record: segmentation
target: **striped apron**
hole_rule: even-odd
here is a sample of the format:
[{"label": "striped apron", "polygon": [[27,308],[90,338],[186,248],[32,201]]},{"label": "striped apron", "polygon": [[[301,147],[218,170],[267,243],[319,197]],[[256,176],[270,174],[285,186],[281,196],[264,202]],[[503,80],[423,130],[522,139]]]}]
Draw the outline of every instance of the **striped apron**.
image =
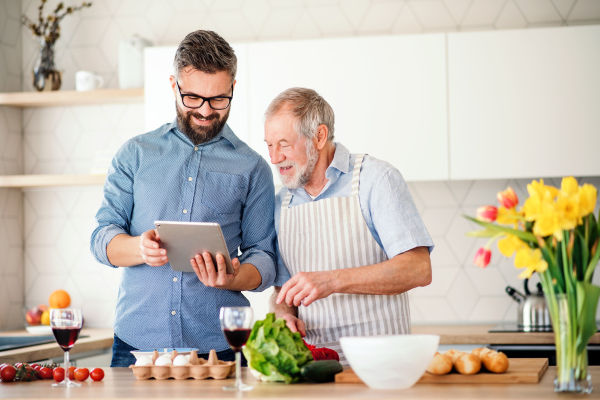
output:
[{"label": "striped apron", "polygon": [[[289,190],[282,204],[278,240],[282,259],[292,276],[300,272],[324,271],[365,266],[380,263],[388,259],[385,253],[372,236],[362,214],[359,199],[359,177],[364,154],[356,156],[353,172],[351,196],[329,198],[289,207],[292,196]],[[316,346],[332,348],[340,354],[340,360],[343,365],[348,365],[341,351],[339,339],[345,336],[366,336],[410,333],[410,316],[408,296],[406,292],[399,295],[376,295],[332,294],[326,298],[317,300],[307,307],[302,306],[298,307],[298,317],[306,324],[307,342]]]}]

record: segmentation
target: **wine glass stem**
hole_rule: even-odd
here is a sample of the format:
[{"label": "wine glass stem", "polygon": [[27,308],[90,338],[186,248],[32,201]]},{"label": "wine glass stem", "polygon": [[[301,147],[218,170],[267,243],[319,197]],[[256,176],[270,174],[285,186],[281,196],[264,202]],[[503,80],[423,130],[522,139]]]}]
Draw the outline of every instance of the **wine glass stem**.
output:
[{"label": "wine glass stem", "polygon": [[67,384],[70,381],[69,376],[69,352],[68,350],[64,352],[65,377],[64,380]]},{"label": "wine glass stem", "polygon": [[241,352],[237,351],[235,355],[236,359],[236,379],[235,386],[239,386],[238,387],[242,385],[241,372]]}]

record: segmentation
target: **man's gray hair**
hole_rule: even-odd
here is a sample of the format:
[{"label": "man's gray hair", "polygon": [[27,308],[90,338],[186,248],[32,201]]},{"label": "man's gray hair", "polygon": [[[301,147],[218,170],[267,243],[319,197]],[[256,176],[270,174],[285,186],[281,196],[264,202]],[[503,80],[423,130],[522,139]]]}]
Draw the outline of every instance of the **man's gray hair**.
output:
[{"label": "man's gray hair", "polygon": [[279,94],[270,104],[265,112],[265,121],[279,112],[284,108],[293,116],[297,117],[293,125],[296,133],[310,139],[316,135],[319,125],[324,124],[328,129],[328,141],[334,140],[334,113],[332,107],[314,90],[305,88],[295,87],[286,90]]},{"label": "man's gray hair", "polygon": [[173,64],[174,70],[174,75],[177,79],[181,70],[189,66],[199,71],[209,74],[214,74],[218,72],[225,71],[229,73],[232,83],[235,79],[237,68],[237,58],[232,47],[219,35],[213,31],[200,30],[187,34],[177,49]]}]

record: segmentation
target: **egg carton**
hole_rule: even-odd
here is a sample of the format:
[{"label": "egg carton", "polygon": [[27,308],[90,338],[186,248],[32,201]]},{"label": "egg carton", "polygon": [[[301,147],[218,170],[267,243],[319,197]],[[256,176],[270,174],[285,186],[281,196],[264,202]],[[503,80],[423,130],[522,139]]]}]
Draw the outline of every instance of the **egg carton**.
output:
[{"label": "egg carton", "polygon": [[[159,380],[163,380],[171,378],[178,380],[184,380],[189,378],[196,379],[204,379],[211,378],[219,380],[227,378],[235,373],[235,362],[218,360],[216,350],[210,350],[208,361],[198,357],[196,351],[190,352],[190,360],[188,365],[178,366],[169,365],[165,366],[159,366],[153,365],[141,366],[129,365],[138,380],[145,380],[153,378]],[[155,350],[152,357],[153,364],[155,363],[159,352]],[[173,361],[177,355],[177,351],[172,351],[171,360]]]}]

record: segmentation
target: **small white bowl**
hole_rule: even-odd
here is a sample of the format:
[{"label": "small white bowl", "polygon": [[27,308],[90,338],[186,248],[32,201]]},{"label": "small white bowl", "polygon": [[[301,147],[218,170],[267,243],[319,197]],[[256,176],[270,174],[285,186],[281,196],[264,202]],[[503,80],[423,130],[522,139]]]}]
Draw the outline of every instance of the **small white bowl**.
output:
[{"label": "small white bowl", "polygon": [[352,369],[361,380],[371,388],[380,389],[404,389],[412,387],[422,376],[438,348],[440,337],[436,335],[386,335],[384,336],[358,337],[341,337],[340,342],[342,350]]},{"label": "small white bowl", "polygon": [[[194,348],[160,348],[162,349],[157,349],[159,357],[165,354],[169,354],[176,350],[178,354],[187,355],[185,354],[190,354],[192,350],[198,351],[198,349]],[[130,352],[135,356],[136,360],[142,357],[146,356],[152,358],[153,353],[154,349],[149,349],[145,350],[141,350],[132,351]]]}]

